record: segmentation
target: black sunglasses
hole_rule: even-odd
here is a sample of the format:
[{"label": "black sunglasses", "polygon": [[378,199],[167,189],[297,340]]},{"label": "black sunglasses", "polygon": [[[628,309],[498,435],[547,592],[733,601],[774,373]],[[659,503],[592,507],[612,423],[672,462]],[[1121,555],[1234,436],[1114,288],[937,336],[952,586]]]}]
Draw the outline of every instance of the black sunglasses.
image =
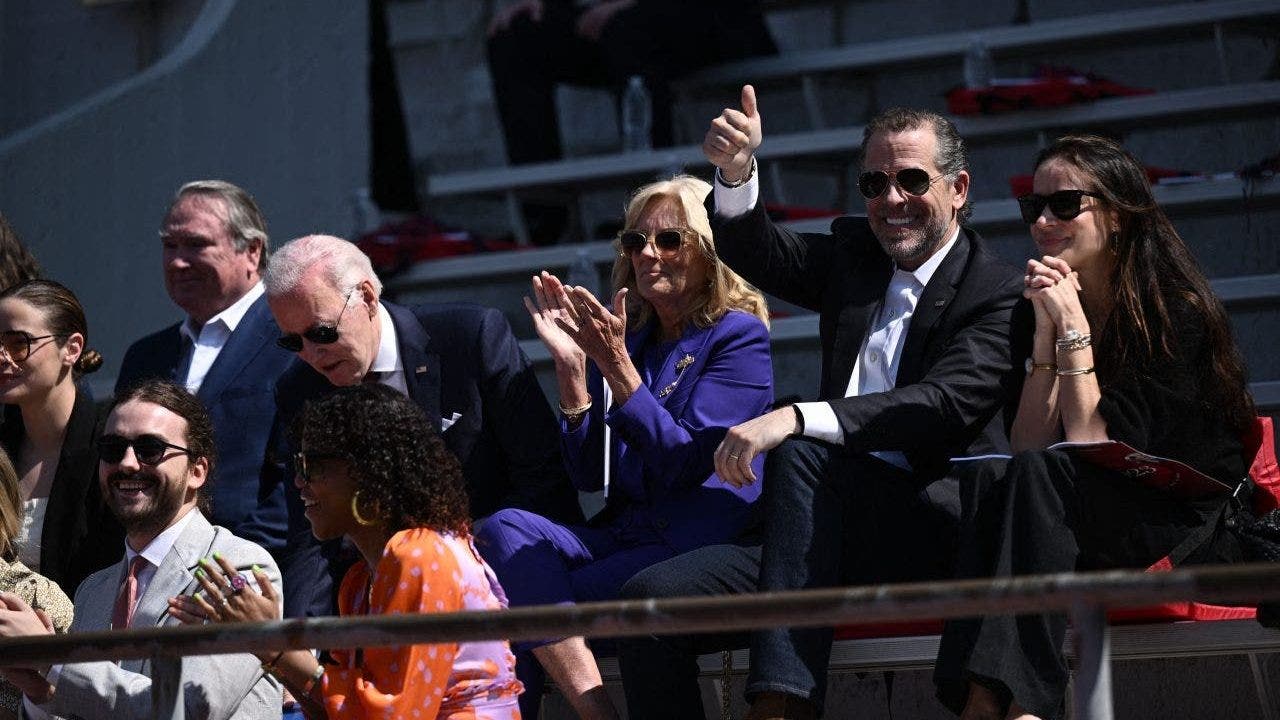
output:
[{"label": "black sunglasses", "polygon": [[352,288],[346,297],[343,307],[338,316],[337,320],[331,325],[318,324],[309,328],[301,334],[292,333],[280,336],[276,341],[277,345],[286,350],[296,353],[303,351],[303,338],[315,344],[325,345],[335,343],[339,338],[339,332],[338,327],[350,302],[350,298],[357,288]]},{"label": "black sunglasses", "polygon": [[[945,174],[931,177],[926,170],[919,168],[906,168],[896,172],[892,177],[893,181],[901,190],[912,195],[919,196],[924,195],[935,181],[945,176]],[[891,176],[883,171],[878,170],[864,172],[859,176],[858,183],[859,191],[868,200],[877,198],[886,192],[890,184]]]},{"label": "black sunglasses", "polygon": [[32,346],[35,341],[53,338],[66,338],[68,334],[49,334],[42,336],[33,336],[23,331],[5,331],[0,334],[0,348],[12,362],[17,363],[25,361],[30,355],[32,351]]},{"label": "black sunglasses", "polygon": [[[689,230],[680,228],[667,228],[655,231],[652,235],[652,240],[658,254],[664,256],[674,256],[680,249]],[[622,255],[627,256],[642,252],[650,241],[650,234],[640,230],[631,229],[622,231],[619,235],[619,239]]]},{"label": "black sunglasses", "polygon": [[128,438],[117,435],[102,435],[97,442],[97,448],[102,461],[111,464],[116,464],[122,461],[128,448],[132,447],[136,458],[140,463],[151,466],[156,466],[165,460],[169,450],[175,450],[190,456],[191,452],[188,448],[169,443],[154,435],[142,435],[135,438]]},{"label": "black sunglasses", "polygon": [[1068,221],[1077,217],[1082,211],[1081,203],[1083,196],[1102,198],[1101,194],[1080,190],[1059,190],[1048,195],[1032,194],[1023,195],[1017,198],[1022,220],[1029,225],[1034,225],[1042,214],[1046,206],[1050,209],[1054,216],[1063,221]]},{"label": "black sunglasses", "polygon": [[313,473],[317,471],[317,466],[321,462],[329,460],[342,459],[340,456],[331,454],[297,452],[294,456],[295,471],[305,484],[310,484],[313,479]]}]

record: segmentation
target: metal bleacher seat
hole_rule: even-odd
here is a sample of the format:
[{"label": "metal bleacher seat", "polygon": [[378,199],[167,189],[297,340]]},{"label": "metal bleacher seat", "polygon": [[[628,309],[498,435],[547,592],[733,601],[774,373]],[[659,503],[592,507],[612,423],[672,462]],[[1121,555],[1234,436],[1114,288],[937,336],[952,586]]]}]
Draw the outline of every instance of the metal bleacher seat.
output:
[{"label": "metal bleacher seat", "polygon": [[[1127,44],[1181,34],[1197,27],[1211,28],[1217,44],[1222,85],[1100,101],[1084,105],[984,117],[960,118],[957,125],[968,141],[975,144],[1022,135],[1036,136],[1060,128],[1156,126],[1207,118],[1217,121],[1267,114],[1280,106],[1280,82],[1231,83],[1224,52],[1224,25],[1280,16],[1280,5],[1271,0],[1224,0],[1216,2],[1197,2],[1147,9],[1095,14],[1071,18],[849,45],[748,60],[704,70],[681,83],[685,91],[708,84],[810,77],[816,73],[871,70],[960,59],[976,38],[981,40],[993,55],[1027,54],[1065,45],[1076,47],[1109,43],[1122,36]],[[518,194],[540,189],[570,192],[706,165],[697,145],[686,145],[650,152],[610,154],[519,166],[486,168],[433,175],[426,179],[425,195],[434,200],[474,194],[499,194],[505,196],[509,224],[520,237],[524,228],[517,201]],[[851,156],[859,143],[862,126],[826,127],[821,118],[810,112],[812,130],[769,135],[758,153],[763,160],[822,155]],[[780,177],[775,170],[766,175],[775,197],[784,197]]]}]

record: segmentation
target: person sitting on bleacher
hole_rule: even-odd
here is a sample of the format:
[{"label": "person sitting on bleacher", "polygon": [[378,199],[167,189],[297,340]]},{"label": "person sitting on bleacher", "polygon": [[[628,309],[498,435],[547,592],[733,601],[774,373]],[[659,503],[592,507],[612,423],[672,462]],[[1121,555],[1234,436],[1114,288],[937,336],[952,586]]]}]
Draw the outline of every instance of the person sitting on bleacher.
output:
[{"label": "person sitting on bleacher", "polygon": [[[624,598],[782,590],[951,577],[958,514],[958,480],[948,474],[951,456],[999,452],[1008,445],[1001,409],[1016,402],[1022,360],[1011,342],[1011,319],[1021,291],[1020,272],[992,254],[979,234],[966,226],[970,178],[964,144],[952,122],[932,112],[893,108],[871,119],[864,130],[860,191],[866,199],[867,216],[836,218],[829,234],[797,233],[770,221],[760,200],[754,153],[763,136],[753,88],[743,88],[741,109],[728,109],[713,121],[702,150],[717,168],[712,225],[724,261],[768,293],[820,313],[823,375],[819,401],[787,406],[730,429],[716,453],[716,469],[728,483],[750,483],[759,454],[769,451],[763,502],[763,546],[724,545],[696,550],[640,573],[623,588]],[[832,629],[775,627],[753,633],[747,693],[753,702],[751,718],[814,717],[823,706]],[[632,718],[700,717],[702,709],[696,681],[696,652],[710,649],[701,639],[655,637],[626,640],[620,647],[620,663]]]},{"label": "person sitting on bleacher", "polygon": [[[1004,576],[1125,567],[1144,568],[1167,556],[1176,562],[1227,562],[1242,559],[1239,543],[1220,523],[1231,490],[1248,472],[1242,439],[1256,412],[1246,388],[1243,362],[1233,340],[1227,315],[1186,245],[1153,199],[1143,166],[1114,141],[1094,136],[1067,136],[1042,151],[1036,161],[1034,192],[1018,199],[1041,258],[1028,260],[1024,294],[1033,304],[1035,319],[1033,351],[1011,437],[1013,460],[984,462],[963,494],[969,525],[961,551],[960,572],[970,576]],[[1061,716],[1069,669],[1061,653],[1067,621],[1061,613],[1036,616],[995,615],[947,623],[935,675],[941,699],[966,720]],[[1147,454],[1174,458],[1227,485],[1226,493],[1190,500],[1046,446],[1060,441],[1091,442],[1120,440]]]},{"label": "person sitting on bleacher", "polygon": [[[489,27],[488,58],[494,96],[511,164],[555,161],[563,157],[554,90],[559,83],[612,88],[620,94],[631,76],[641,76],[651,97],[651,141],[654,148],[673,145],[671,80],[710,64],[778,52],[763,19],[760,0],[586,0],[517,0],[496,13]],[[533,243],[541,245],[555,243],[566,227],[569,214],[565,205],[526,202],[523,209]]]},{"label": "person sitting on bleacher", "polygon": [[[478,525],[477,544],[498,575],[513,606],[612,600],[628,577],[648,566],[705,544],[728,542],[753,523],[761,485],[729,486],[713,473],[712,453],[730,426],[766,411],[774,394],[765,298],[718,260],[703,201],[711,189],[704,181],[684,176],[640,188],[628,204],[613,270],[614,297],[610,310],[582,287],[565,287],[547,272],[532,280],[537,304],[525,300],[537,330],[555,364],[561,414],[561,446],[570,477],[581,491],[607,490],[607,507],[585,526],[561,524],[524,510],[503,509]],[[545,668],[582,718],[616,717],[590,650],[580,636],[550,642],[517,644],[519,670],[527,688],[521,703],[527,717],[536,719],[541,678],[538,664]],[[755,473],[763,472],[762,457],[753,464]]]}]

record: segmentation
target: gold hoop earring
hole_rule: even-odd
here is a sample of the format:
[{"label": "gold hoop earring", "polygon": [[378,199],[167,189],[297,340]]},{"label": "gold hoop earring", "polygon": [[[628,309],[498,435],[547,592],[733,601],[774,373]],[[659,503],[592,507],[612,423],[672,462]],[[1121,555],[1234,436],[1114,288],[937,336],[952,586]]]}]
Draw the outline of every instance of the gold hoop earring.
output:
[{"label": "gold hoop earring", "polygon": [[351,499],[351,512],[353,517],[358,524],[362,526],[367,527],[377,524],[377,521],[362,516],[359,510],[360,490],[356,490]]}]

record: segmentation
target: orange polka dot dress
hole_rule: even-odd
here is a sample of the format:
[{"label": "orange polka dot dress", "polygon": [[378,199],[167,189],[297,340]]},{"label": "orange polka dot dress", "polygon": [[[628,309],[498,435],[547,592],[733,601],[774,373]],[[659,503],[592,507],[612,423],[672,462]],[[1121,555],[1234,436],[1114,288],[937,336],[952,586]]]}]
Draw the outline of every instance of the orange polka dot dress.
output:
[{"label": "orange polka dot dress", "polygon": [[[330,652],[339,665],[327,667],[322,683],[326,709],[331,720],[431,719],[466,720],[520,720],[517,698],[523,688],[514,673],[515,660],[506,641],[490,641],[339,650]],[[368,564],[361,560],[347,572],[339,592],[340,615],[423,613],[502,609],[506,603],[501,588],[469,538],[417,528],[397,532],[388,542],[370,581]]]}]

